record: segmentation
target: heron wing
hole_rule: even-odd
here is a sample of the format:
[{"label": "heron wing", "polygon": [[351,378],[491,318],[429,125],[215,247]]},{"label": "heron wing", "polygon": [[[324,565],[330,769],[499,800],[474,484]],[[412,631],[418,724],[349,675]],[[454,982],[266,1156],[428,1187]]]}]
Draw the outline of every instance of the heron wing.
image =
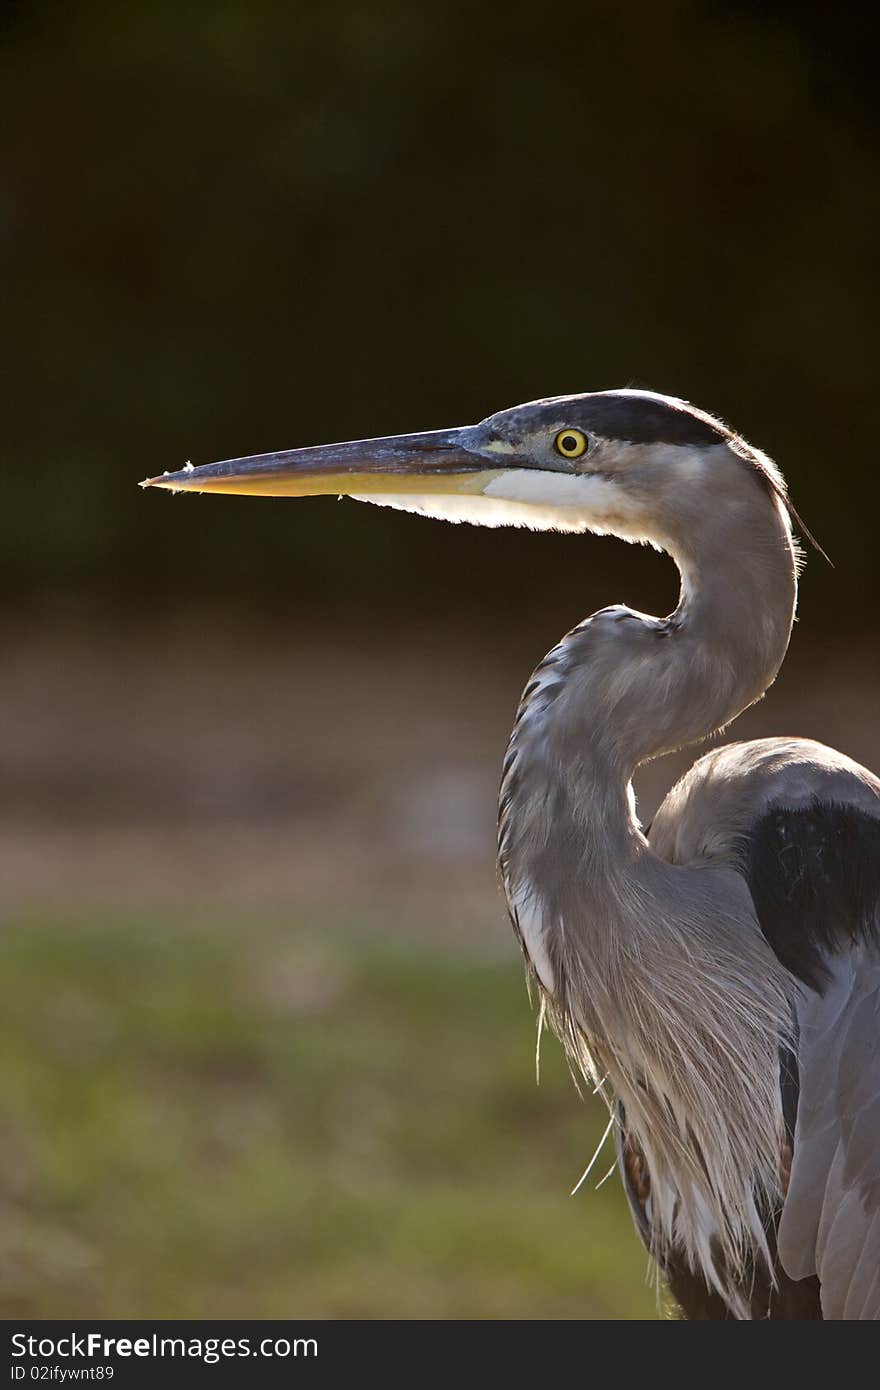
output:
[{"label": "heron wing", "polygon": [[871,948],[855,947],[831,963],[831,976],[822,992],[807,990],[796,1007],[799,1036],[798,1052],[800,1085],[790,1181],[778,1232],[778,1254],[787,1274],[796,1279],[819,1275],[823,1316],[832,1319],[880,1319],[880,1094],[880,963]]},{"label": "heron wing", "polygon": [[779,957],[802,983],[793,1003],[798,1035],[797,1052],[798,1090],[790,1180],[778,1231],[778,1254],[784,1270],[794,1279],[819,1276],[823,1315],[831,1319],[880,1318],[880,1287],[874,1278],[880,1265],[880,883],[880,819],[862,806],[827,800],[820,793],[792,808],[777,800],[768,806],[751,833],[744,859],[760,926]]},{"label": "heron wing", "polygon": [[671,862],[724,861],[738,866],[747,879],[762,932],[798,984],[792,1003],[797,1029],[796,1080],[783,1076],[787,1115],[796,1106],[790,1177],[778,1231],[778,1255],[784,1272],[794,1281],[819,1276],[824,1317],[880,1319],[880,783],[872,774],[839,753],[808,740],[761,740],[712,750],[681,779],[655,816],[651,845]]}]

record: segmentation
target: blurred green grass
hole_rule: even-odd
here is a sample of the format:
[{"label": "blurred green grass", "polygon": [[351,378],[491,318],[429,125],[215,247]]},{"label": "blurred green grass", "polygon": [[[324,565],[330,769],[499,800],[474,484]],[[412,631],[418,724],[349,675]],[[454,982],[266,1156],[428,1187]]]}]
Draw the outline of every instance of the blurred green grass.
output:
[{"label": "blurred green grass", "polygon": [[0,1313],[7,1317],[655,1317],[658,1307],[617,1180],[568,1196],[606,1121],[599,1104],[579,1101],[553,1039],[545,1040],[540,1089],[534,1080],[534,1031],[517,965],[372,938],[341,923],[119,921],[19,920],[6,925],[0,978],[0,1124]]}]

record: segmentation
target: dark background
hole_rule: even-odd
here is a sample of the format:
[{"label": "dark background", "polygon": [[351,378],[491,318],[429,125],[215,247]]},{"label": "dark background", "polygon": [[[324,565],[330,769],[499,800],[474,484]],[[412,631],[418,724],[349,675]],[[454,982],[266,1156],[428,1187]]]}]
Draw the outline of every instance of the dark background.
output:
[{"label": "dark background", "polygon": [[537,606],[547,635],[594,602],[622,596],[650,608],[663,562],[595,543],[453,529],[322,501],[296,506],[212,499],[193,506],[135,492],[138,478],[180,464],[314,442],[470,422],[504,406],[542,395],[636,383],[687,397],[724,417],[780,461],[800,508],[839,565],[805,580],[811,618],[853,623],[874,593],[877,193],[871,21],[864,10],[814,19],[799,6],[682,3],[495,5],[325,4],[155,4],[6,4],[2,29],[0,240],[5,286],[2,556],[5,599],[114,601],[132,612],[217,598],[289,612],[324,603],[415,607],[425,618],[488,621]]},{"label": "dark background", "polygon": [[[142,494],[137,480],[183,464],[311,443],[461,424],[535,396],[635,384],[685,396],[725,418],[782,465],[797,505],[836,564],[809,559],[790,659],[768,698],[736,722],[734,735],[811,734],[878,768],[876,639],[877,227],[875,36],[868,9],[677,2],[417,5],[413,3],[6,3],[0,9],[0,401],[0,1314],[9,1317],[634,1317],[657,1311],[618,1184],[568,1197],[605,1125],[599,1106],[579,1103],[551,1040],[534,1088],[534,1027],[494,874],[495,788],[519,692],[541,654],[584,614],[614,600],[662,614],[676,601],[675,571],[667,558],[610,540],[459,528],[325,498],[296,502]],[[645,821],[694,749],[643,769],[637,788]]]}]

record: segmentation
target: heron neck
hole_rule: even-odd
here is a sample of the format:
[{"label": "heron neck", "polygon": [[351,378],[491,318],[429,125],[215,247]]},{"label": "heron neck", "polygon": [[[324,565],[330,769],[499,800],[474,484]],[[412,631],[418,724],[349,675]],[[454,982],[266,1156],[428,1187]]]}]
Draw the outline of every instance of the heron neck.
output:
[{"label": "heron neck", "polygon": [[656,655],[654,666],[663,683],[655,693],[657,721],[647,720],[643,739],[636,739],[634,764],[709,736],[762,697],[777,676],[788,647],[795,614],[797,591],[797,569],[789,528],[777,504],[766,505],[745,511],[739,517],[711,520],[670,548],[681,575],[681,591],[677,608],[669,620],[668,652]]},{"label": "heron neck", "polygon": [[710,518],[670,544],[669,550],[681,574],[681,596],[674,616],[691,632],[694,641],[721,663],[738,665],[740,684],[729,694],[736,708],[724,714],[723,723],[762,694],[774,680],[786,653],[794,620],[797,596],[797,564],[789,524],[778,502],[762,499],[763,506],[744,509],[739,515]]},{"label": "heron neck", "polygon": [[516,795],[544,808],[537,825],[546,827],[547,844],[580,856],[584,847],[612,872],[644,845],[634,813],[631,778],[640,763],[708,737],[761,697],[777,675],[788,645],[796,601],[796,566],[788,526],[777,506],[761,495],[760,503],[687,527],[667,545],[681,573],[681,596],[675,612],[663,621],[619,607],[601,611],[568,634],[537,669],[523,701],[511,744],[517,773]]},{"label": "heron neck", "polygon": [[617,679],[620,697],[605,721],[591,723],[597,745],[614,749],[617,762],[630,775],[641,762],[707,738],[761,698],[777,676],[788,647],[796,606],[796,563],[788,525],[778,505],[761,496],[760,503],[686,527],[667,547],[681,574],[680,600],[672,616],[658,623],[648,620],[641,630],[624,630],[617,651],[608,651],[609,661],[617,660]]}]

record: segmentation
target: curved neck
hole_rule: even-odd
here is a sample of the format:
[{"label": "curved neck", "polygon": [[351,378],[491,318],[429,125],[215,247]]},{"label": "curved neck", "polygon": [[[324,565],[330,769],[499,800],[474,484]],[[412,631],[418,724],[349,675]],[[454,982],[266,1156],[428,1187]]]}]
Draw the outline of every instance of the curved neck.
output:
[{"label": "curved neck", "polygon": [[711,735],[760,698],[774,680],[787,650],[796,603],[796,563],[788,524],[780,506],[755,487],[739,507],[730,505],[686,524],[666,543],[681,572],[681,597],[674,614],[662,621],[620,607],[601,611],[568,633],[538,667],[524,697],[512,738],[509,798],[518,803],[515,821],[528,859],[541,858],[540,842],[555,854],[591,852],[612,871],[641,837],[633,810],[630,780],[638,764]]},{"label": "curved neck", "polygon": [[[789,644],[796,606],[797,568],[788,522],[779,505],[762,495],[760,505],[709,518],[669,540],[668,548],[681,574],[680,600],[673,614],[664,621],[634,618],[612,625],[610,637],[590,639],[591,619],[581,629],[585,649],[572,655],[584,657],[579,695],[590,700],[593,712],[584,731],[592,747],[611,754],[617,770],[628,778],[640,763],[710,736],[763,696],[778,674]],[[595,717],[606,706],[605,718]]]},{"label": "curved neck", "polygon": [[682,575],[680,602],[671,619],[672,670],[662,657],[657,664],[669,683],[659,691],[659,703],[664,707],[654,730],[649,719],[646,736],[656,735],[655,746],[639,745],[636,762],[708,736],[729,722],[763,695],[776,677],[788,647],[796,606],[796,563],[788,525],[777,503],[762,498],[763,505],[720,517],[709,517],[695,531],[671,542],[670,551]]}]

